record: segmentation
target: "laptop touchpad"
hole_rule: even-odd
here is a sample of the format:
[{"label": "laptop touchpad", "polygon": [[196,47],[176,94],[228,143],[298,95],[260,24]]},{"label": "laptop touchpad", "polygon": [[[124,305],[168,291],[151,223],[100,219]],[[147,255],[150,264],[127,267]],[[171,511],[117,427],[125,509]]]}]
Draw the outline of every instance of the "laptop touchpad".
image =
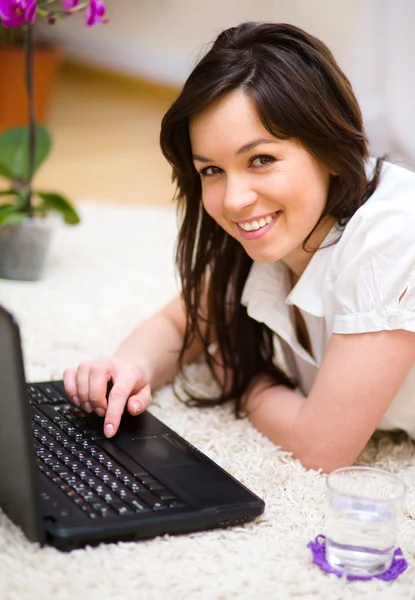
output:
[{"label": "laptop touchpad", "polygon": [[127,444],[123,445],[123,450],[139,463],[150,462],[155,463],[163,467],[174,467],[200,463],[200,458],[184,443],[171,434],[162,434],[164,435],[134,438]]}]

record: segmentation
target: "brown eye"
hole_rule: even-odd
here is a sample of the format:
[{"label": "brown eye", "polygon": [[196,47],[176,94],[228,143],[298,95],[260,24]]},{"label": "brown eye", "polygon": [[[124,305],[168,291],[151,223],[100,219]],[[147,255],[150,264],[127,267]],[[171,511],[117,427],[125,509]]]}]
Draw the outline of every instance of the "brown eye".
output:
[{"label": "brown eye", "polygon": [[273,164],[276,160],[275,158],[269,155],[260,155],[253,157],[250,162],[251,166],[255,168],[259,168],[269,166],[267,165]]},{"label": "brown eye", "polygon": [[203,177],[211,177],[218,174],[223,171],[221,169],[215,166],[207,166],[209,167],[205,167],[199,171],[200,176]]}]

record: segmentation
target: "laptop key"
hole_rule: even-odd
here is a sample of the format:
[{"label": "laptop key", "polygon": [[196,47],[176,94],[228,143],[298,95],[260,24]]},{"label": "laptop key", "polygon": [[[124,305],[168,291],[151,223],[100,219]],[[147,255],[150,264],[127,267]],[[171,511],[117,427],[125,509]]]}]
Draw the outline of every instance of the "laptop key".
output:
[{"label": "laptop key", "polygon": [[69,483],[75,480],[76,478],[73,472],[60,472],[60,477],[68,483]]},{"label": "laptop key", "polygon": [[63,480],[71,479],[73,477],[73,473],[67,470],[61,468],[56,470],[56,474],[60,476]]},{"label": "laptop key", "polygon": [[129,473],[127,473],[118,477],[120,481],[121,481],[125,484],[127,484],[131,482],[135,481]]},{"label": "laptop key", "polygon": [[147,483],[146,485],[150,490],[151,491],[156,491],[165,489],[165,486],[159,482],[154,480],[154,481]]},{"label": "laptop key", "polygon": [[139,499],[144,501],[147,504],[154,510],[161,510],[167,508],[167,507],[161,500],[158,496],[149,491],[141,491],[136,493],[136,495]]},{"label": "laptop key", "polygon": [[105,491],[104,493],[100,494],[101,498],[108,504],[111,504],[116,498],[115,494],[113,492]]},{"label": "laptop key", "polygon": [[58,486],[61,490],[62,491],[66,493],[70,491],[71,488],[69,484],[63,481],[61,481]]},{"label": "laptop key", "polygon": [[134,511],[125,504],[127,503],[123,502],[120,498],[115,497],[112,501],[109,502],[110,507],[116,512],[119,514],[133,514]]},{"label": "laptop key", "polygon": [[124,503],[128,505],[132,505],[135,502],[137,502],[137,497],[133,494],[128,492],[121,494],[120,495],[118,491],[117,494],[119,494],[121,499]]},{"label": "laptop key", "polygon": [[97,477],[102,481],[107,484],[111,481],[111,478],[109,473],[102,471],[98,471],[100,472],[95,472]]},{"label": "laptop key", "polygon": [[161,500],[166,501],[172,500],[176,500],[176,496],[170,492],[167,488],[163,488],[156,491],[156,493]]},{"label": "laptop key", "polygon": [[169,507],[172,508],[182,508],[186,507],[186,504],[176,499],[177,500],[173,500],[169,501]]},{"label": "laptop key", "polygon": [[56,473],[55,475],[52,479],[53,483],[54,483],[59,486],[60,483],[64,483],[63,479],[58,475]]},{"label": "laptop key", "polygon": [[82,463],[76,461],[72,461],[66,464],[74,473],[82,468]]},{"label": "laptop key", "polygon": [[141,483],[134,480],[132,481],[125,482],[126,487],[130,489],[131,489],[132,492],[135,493],[146,490],[146,487],[142,484]]},{"label": "laptop key", "polygon": [[107,483],[107,484],[113,491],[118,493],[118,492],[121,488],[121,484],[116,480],[109,480]]},{"label": "laptop key", "polygon": [[84,504],[80,505],[80,507],[84,512],[90,516],[96,516],[96,514],[92,507],[86,502]]},{"label": "laptop key", "polygon": [[83,462],[88,458],[89,458],[85,451],[83,450],[78,450],[72,453],[78,460],[79,460]]},{"label": "laptop key", "polygon": [[86,480],[87,485],[88,483],[89,488],[93,490],[97,490],[97,488],[103,489],[103,486],[99,479],[94,476],[90,475]]},{"label": "laptop key", "polygon": [[62,462],[66,464],[72,461],[73,459],[72,455],[67,452],[66,449],[61,452],[63,453],[59,455],[60,460],[62,460]]},{"label": "laptop key", "polygon": [[87,502],[91,505],[93,501],[98,498],[92,491],[88,490],[81,492],[80,494],[85,500]]},{"label": "laptop key", "polygon": [[44,404],[48,403],[48,398],[37,389],[33,386],[32,385],[28,386],[28,393],[31,399],[37,404]]},{"label": "laptop key", "polygon": [[140,481],[144,484],[147,485],[150,483],[154,483],[156,480],[149,474],[145,475],[147,476],[143,476],[139,477]]},{"label": "laptop key", "polygon": [[74,490],[79,494],[83,496],[83,492],[85,492],[87,488],[86,487],[85,483],[78,483],[76,482],[71,484]]},{"label": "laptop key", "polygon": [[96,508],[97,513],[103,518],[107,518],[110,517],[115,516],[115,514],[109,506],[104,504],[105,505],[101,507],[97,509]]},{"label": "laptop key", "polygon": [[52,459],[53,458],[53,454],[47,449],[42,447],[42,448],[36,451],[36,455],[43,460],[43,459],[48,458]]},{"label": "laptop key", "polygon": [[39,470],[47,476],[50,477],[54,475],[53,471],[50,470],[46,465],[37,463],[37,466]]},{"label": "laptop key", "polygon": [[118,510],[118,514],[121,516],[126,515],[130,515],[135,514],[135,511],[128,507],[124,506],[119,508]]},{"label": "laptop key", "polygon": [[32,411],[32,418],[35,423],[42,425],[43,423],[47,423],[47,420],[45,416],[35,408],[33,406]]},{"label": "laptop key", "polygon": [[63,396],[58,392],[51,386],[47,384],[39,383],[36,385],[36,389],[41,391],[46,398],[48,403],[55,405],[56,404],[68,404],[69,400]]},{"label": "laptop key", "polygon": [[130,505],[134,508],[135,512],[139,513],[143,512],[148,511],[151,509],[143,503],[142,503],[138,500],[134,499],[136,500],[131,501]]},{"label": "laptop key", "polygon": [[81,445],[76,443],[71,440],[70,444],[65,448],[70,452],[73,453],[82,449],[82,447]]}]

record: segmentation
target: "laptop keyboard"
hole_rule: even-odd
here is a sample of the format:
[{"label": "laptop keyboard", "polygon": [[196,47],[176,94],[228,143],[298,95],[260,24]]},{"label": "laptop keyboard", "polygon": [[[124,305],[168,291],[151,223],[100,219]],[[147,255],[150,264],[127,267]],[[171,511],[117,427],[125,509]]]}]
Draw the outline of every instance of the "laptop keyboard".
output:
[{"label": "laptop keyboard", "polygon": [[[32,384],[27,387],[33,410],[32,427],[37,466],[49,479],[65,493],[67,497],[92,519],[105,518],[178,508],[186,506],[167,487],[134,461],[130,469],[118,461],[101,447],[98,441],[103,435],[88,423],[87,416],[83,410],[69,404],[67,399],[50,387],[42,384],[38,387]],[[50,499],[46,492],[41,495],[46,502]],[[54,410],[53,405],[62,405],[59,411]],[[132,462],[127,456],[127,462]]]}]

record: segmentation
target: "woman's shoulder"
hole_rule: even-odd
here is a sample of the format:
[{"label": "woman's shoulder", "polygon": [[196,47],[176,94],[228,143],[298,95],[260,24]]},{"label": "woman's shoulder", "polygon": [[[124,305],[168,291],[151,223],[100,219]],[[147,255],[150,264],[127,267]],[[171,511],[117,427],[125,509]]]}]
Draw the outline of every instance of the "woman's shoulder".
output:
[{"label": "woman's shoulder", "polygon": [[397,265],[407,264],[415,266],[415,173],[392,163],[383,163],[379,182],[376,189],[363,206],[359,208],[346,225],[333,249],[331,260],[332,269],[338,273],[352,265],[363,267],[370,264]]},{"label": "woman's shoulder", "polygon": [[[381,165],[378,184],[375,190],[362,207],[357,211],[356,215],[374,212],[381,211],[401,202],[403,203],[402,208],[405,206],[415,211],[415,171],[403,166],[389,162],[383,161]],[[377,162],[372,158],[368,163],[367,172],[369,178]]]},{"label": "woman's shoulder", "polygon": [[411,170],[389,162],[383,162],[378,185],[373,193],[363,205],[359,208],[346,225],[341,238],[341,246],[345,244],[361,244],[363,240],[367,242],[380,236],[385,238],[396,237],[405,231],[410,232],[413,240],[415,229],[415,172]]},{"label": "woman's shoulder", "polygon": [[394,165],[385,164],[378,187],[367,201],[348,222],[338,243],[334,248],[326,275],[326,279],[332,287],[332,311],[335,316],[333,330],[337,333],[354,333],[402,328],[413,330],[414,294],[407,291],[415,287],[415,173]]}]

